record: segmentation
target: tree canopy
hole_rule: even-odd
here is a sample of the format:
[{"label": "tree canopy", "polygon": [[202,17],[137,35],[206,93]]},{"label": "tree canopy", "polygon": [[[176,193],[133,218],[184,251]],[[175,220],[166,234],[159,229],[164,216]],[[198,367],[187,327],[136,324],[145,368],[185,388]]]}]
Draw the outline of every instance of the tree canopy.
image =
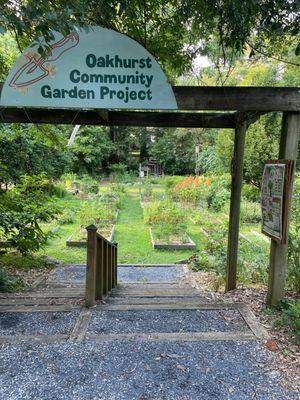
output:
[{"label": "tree canopy", "polygon": [[116,30],[129,35],[138,41],[157,57],[162,66],[168,71],[170,76],[180,75],[191,67],[192,61],[197,55],[205,53],[214,36],[217,38],[218,50],[221,54],[225,64],[228,49],[233,54],[242,54],[247,47],[251,49],[251,56],[257,52],[270,56],[285,56],[288,48],[292,48],[296,55],[300,54],[300,42],[299,38],[300,26],[299,0],[294,1],[280,0],[174,0],[93,0],[89,1],[79,0],[58,0],[46,2],[42,0],[12,0],[1,1],[0,30],[13,33],[20,47],[41,36],[40,53],[52,38],[51,30],[57,30],[64,34],[68,33],[74,26],[99,25]]}]

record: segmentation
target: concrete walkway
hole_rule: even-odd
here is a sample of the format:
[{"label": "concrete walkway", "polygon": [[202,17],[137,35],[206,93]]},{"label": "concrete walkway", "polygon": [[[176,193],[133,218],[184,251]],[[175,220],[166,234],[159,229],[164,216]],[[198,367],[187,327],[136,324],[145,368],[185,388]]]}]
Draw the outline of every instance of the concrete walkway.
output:
[{"label": "concrete walkway", "polygon": [[79,265],[56,269],[45,285],[34,291],[13,295],[0,295],[0,399],[11,400],[37,399],[42,400],[74,399],[129,400],[242,399],[277,400],[298,399],[297,394],[283,388],[280,384],[280,375],[273,363],[272,354],[266,350],[264,344],[267,334],[246,305],[239,303],[216,303],[208,296],[180,282],[184,269],[180,266],[119,266],[119,286],[106,301],[89,310],[82,306],[85,267]]}]

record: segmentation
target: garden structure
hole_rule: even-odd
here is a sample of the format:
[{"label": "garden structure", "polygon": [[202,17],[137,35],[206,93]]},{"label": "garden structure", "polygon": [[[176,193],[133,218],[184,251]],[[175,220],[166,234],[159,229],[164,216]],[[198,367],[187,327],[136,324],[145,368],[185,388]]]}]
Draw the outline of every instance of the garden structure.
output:
[{"label": "garden structure", "polygon": [[[292,160],[296,163],[300,125],[300,88],[292,87],[218,87],[170,86],[158,70],[159,66],[142,47],[130,39],[127,50],[132,52],[139,47],[138,52],[145,51],[145,58],[121,58],[117,55],[113,57],[96,57],[92,52],[84,58],[84,64],[76,65],[87,67],[88,72],[97,67],[113,68],[125,66],[125,62],[134,64],[133,69],[156,68],[151,76],[136,71],[134,75],[116,75],[115,68],[111,75],[81,73],[71,62],[64,70],[73,68],[69,76],[72,83],[72,89],[53,89],[47,84],[40,87],[41,101],[26,89],[30,85],[34,86],[40,80],[48,77],[50,69],[42,64],[53,62],[63,55],[63,51],[58,46],[65,46],[65,51],[75,51],[79,41],[79,34],[73,33],[52,45],[52,52],[57,52],[56,58],[50,60],[52,53],[48,55],[49,60],[36,60],[27,54],[26,62],[20,69],[20,63],[16,65],[5,84],[0,84],[1,98],[0,119],[1,123],[18,123],[122,126],[208,128],[223,128],[234,129],[235,136],[231,167],[232,178],[229,223],[227,260],[226,291],[236,289],[240,208],[243,179],[243,165],[245,142],[247,128],[263,114],[275,111],[283,112],[279,159]],[[267,303],[273,307],[283,298],[286,263],[287,259],[287,243],[280,243],[272,239],[270,254],[269,281]],[[95,296],[95,248],[107,242],[93,234],[91,229],[88,244],[87,284],[92,284],[86,288],[93,291],[87,295],[89,305],[93,303]],[[128,79],[133,79],[135,85],[142,84],[147,88],[139,91],[130,91],[128,87],[118,91],[111,89],[109,85],[114,79],[117,83],[117,78]],[[106,82],[107,86],[100,86],[99,98],[93,103],[97,90],[79,90],[73,83],[86,84]],[[36,72],[36,67],[43,69],[43,74],[25,82],[22,75]],[[125,105],[131,99],[136,100],[138,95],[138,100],[150,103],[146,107]],[[119,41],[124,40],[119,33],[117,38],[113,38],[116,44],[116,49],[120,49]],[[7,94],[10,89],[13,102],[2,101]],[[153,77],[157,78],[158,84],[150,91]],[[103,108],[98,105],[100,99],[108,99]],[[292,189],[291,183],[287,196],[291,199]],[[121,106],[115,105],[116,97],[120,99]],[[106,30],[102,35],[110,35],[112,31]],[[27,102],[22,102],[27,92]],[[90,39],[89,46],[96,45]],[[158,94],[157,104],[153,97]],[[56,80],[52,78],[50,83]]]},{"label": "garden structure", "polygon": [[[240,212],[241,192],[243,180],[243,159],[247,127],[264,113],[275,111],[282,111],[282,127],[278,159],[296,160],[298,149],[298,142],[300,126],[300,88],[241,87],[173,87],[179,110],[166,112],[160,111],[130,111],[43,109],[7,107],[1,109],[0,118],[2,123],[35,123],[68,124],[117,126],[177,127],[197,127],[226,128],[235,130],[234,153],[232,159],[232,180],[230,210],[228,240],[226,290],[235,290],[238,252],[239,216]],[[283,298],[287,251],[287,244],[281,244],[272,239],[271,243],[268,297],[266,302],[270,305],[275,305]],[[199,112],[217,110],[222,112]],[[293,193],[291,184],[289,196]]]}]

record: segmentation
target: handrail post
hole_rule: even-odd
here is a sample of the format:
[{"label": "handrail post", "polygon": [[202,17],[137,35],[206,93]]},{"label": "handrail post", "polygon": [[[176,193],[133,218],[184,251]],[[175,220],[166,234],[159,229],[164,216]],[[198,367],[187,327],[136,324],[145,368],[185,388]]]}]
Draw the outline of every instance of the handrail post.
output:
[{"label": "handrail post", "polygon": [[112,254],[112,248],[113,248],[112,244],[108,244],[108,292],[110,292],[112,288],[112,263],[113,259]]},{"label": "handrail post", "polygon": [[118,282],[118,272],[117,274],[118,266],[118,244],[116,241],[115,245],[115,249],[114,254],[115,252],[114,263],[114,279],[115,287],[117,286]]},{"label": "handrail post", "polygon": [[101,300],[103,297],[103,249],[104,243],[102,238],[98,235],[97,236],[97,254],[96,269],[95,290],[95,296],[97,300]]},{"label": "handrail post", "polygon": [[103,267],[102,271],[103,281],[103,295],[108,295],[108,270],[107,266],[108,266],[107,260],[108,254],[108,245],[107,241],[104,241],[103,244]]},{"label": "handrail post", "polygon": [[87,256],[86,279],[85,302],[86,307],[92,307],[95,303],[95,275],[96,269],[97,247],[97,227],[93,224],[86,227],[87,233]]}]

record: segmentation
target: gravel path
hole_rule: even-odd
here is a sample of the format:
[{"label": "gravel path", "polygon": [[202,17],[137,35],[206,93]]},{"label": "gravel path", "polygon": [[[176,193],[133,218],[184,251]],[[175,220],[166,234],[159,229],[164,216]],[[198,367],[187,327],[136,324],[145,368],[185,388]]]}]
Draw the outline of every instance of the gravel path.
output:
[{"label": "gravel path", "polygon": [[271,355],[260,348],[258,343],[224,342],[176,342],[170,343],[148,342],[124,342],[110,343],[71,343],[46,345],[34,344],[24,344],[16,346],[3,346],[0,353],[0,398],[4,400],[84,400],[235,400],[298,400],[297,394],[282,389],[278,384],[279,372],[270,369],[270,361]]},{"label": "gravel path", "polygon": [[[129,267],[118,267],[118,278],[120,283],[130,283],[134,282],[147,283],[151,282],[155,283],[162,282],[177,282],[184,274],[182,266],[178,265],[179,266],[157,267],[139,267],[135,266]],[[51,280],[58,281],[67,281],[74,284],[85,283],[85,265],[71,265],[63,267],[58,267],[51,276]]]},{"label": "gravel path", "polygon": [[79,315],[79,311],[73,311],[71,312],[10,312],[0,313],[0,336],[29,335],[44,335],[65,334],[69,334],[73,328]]},{"label": "gravel path", "polygon": [[101,334],[118,333],[155,333],[159,332],[163,333],[188,332],[206,332],[213,331],[217,332],[236,331],[246,331],[247,327],[237,310],[209,310],[204,311],[196,310],[148,310],[144,311],[136,310],[132,311],[94,311],[89,328],[89,333]]}]

